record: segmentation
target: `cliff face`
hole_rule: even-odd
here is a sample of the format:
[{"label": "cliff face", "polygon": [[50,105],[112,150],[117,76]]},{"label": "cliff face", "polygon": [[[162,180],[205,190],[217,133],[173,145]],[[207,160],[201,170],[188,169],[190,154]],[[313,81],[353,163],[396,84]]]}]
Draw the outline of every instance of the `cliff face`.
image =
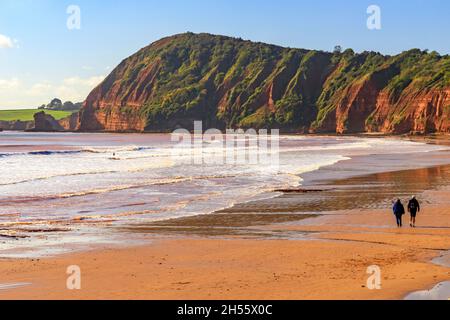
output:
[{"label": "cliff face", "polygon": [[435,89],[412,90],[407,90],[402,94],[397,103],[392,103],[386,93],[381,93],[377,100],[376,111],[373,116],[373,122],[366,127],[370,131],[392,132],[401,133],[415,132],[419,133],[442,132],[450,132],[450,123],[449,119],[450,103],[450,88],[433,88]]},{"label": "cliff face", "polygon": [[205,127],[277,128],[291,132],[322,132],[355,133],[363,132],[408,133],[450,132],[450,57],[416,50],[411,50],[393,57],[371,52],[356,54],[351,50],[333,53],[285,48],[220,36],[187,33],[163,39],[152,44],[126,59],[87,97],[77,122],[77,129],[84,131],[171,131],[177,128],[191,129],[194,120],[202,120]]},{"label": "cliff face", "polygon": [[79,125],[79,114],[80,113],[76,112],[74,113],[68,117],[58,120],[58,125],[64,129],[62,130],[69,131],[76,131]]},{"label": "cliff face", "polygon": [[32,121],[0,121],[0,129],[4,130],[17,131],[22,131],[27,130],[33,128],[34,124],[34,122]]},{"label": "cliff face", "polygon": [[57,120],[52,116],[43,111],[35,114],[34,117],[33,127],[25,129],[28,131],[41,132],[69,131],[74,131],[78,129],[79,125],[79,113],[74,113],[68,117],[64,118],[60,120]]},{"label": "cliff face", "polygon": [[33,121],[0,121],[0,129],[4,130],[17,131],[28,131],[43,132],[66,131],[76,131],[79,127],[79,114],[75,113],[63,119],[57,120],[52,116],[42,111],[35,114]]},{"label": "cliff face", "polygon": [[39,112],[34,115],[34,127],[30,131],[46,132],[46,131],[50,132],[57,131],[64,131],[64,129],[54,117],[45,113],[44,111],[40,112]]}]

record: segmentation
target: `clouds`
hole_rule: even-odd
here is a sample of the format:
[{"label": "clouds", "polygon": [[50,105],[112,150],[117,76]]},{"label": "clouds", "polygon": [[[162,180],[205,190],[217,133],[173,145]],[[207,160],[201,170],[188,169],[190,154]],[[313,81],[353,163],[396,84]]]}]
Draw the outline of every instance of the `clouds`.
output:
[{"label": "clouds", "polygon": [[21,84],[20,80],[17,78],[13,78],[9,79],[0,79],[0,90],[13,90],[19,88]]},{"label": "clouds", "polygon": [[66,78],[58,83],[45,81],[36,83],[27,84],[17,78],[4,79],[0,79],[0,107],[6,108],[21,107],[34,107],[46,103],[56,97],[64,101],[80,102],[84,100],[90,92],[94,88],[106,77],[102,75],[84,78],[76,76]]},{"label": "clouds", "polygon": [[89,87],[94,87],[101,83],[105,78],[105,76],[101,75],[103,76],[95,76],[88,78],[83,78],[77,77],[67,78],[63,80],[63,84],[69,86],[73,87],[75,86],[80,87],[84,86]]},{"label": "clouds", "polygon": [[69,100],[73,102],[78,102],[83,101],[92,89],[102,82],[105,76],[94,76],[86,78],[76,77],[71,77],[63,79],[61,83],[55,84],[48,82],[35,83],[28,91],[28,95],[37,98],[43,99],[43,103],[52,98],[57,97],[65,101]]},{"label": "clouds", "polygon": [[0,34],[0,49],[3,48],[13,48],[15,43],[11,38],[2,34]]},{"label": "clouds", "polygon": [[6,78],[0,78],[0,110],[2,106],[3,107],[14,106],[16,101],[16,99],[21,93],[21,89],[23,86],[22,82],[17,78],[13,77],[14,78],[10,78],[4,79]]}]

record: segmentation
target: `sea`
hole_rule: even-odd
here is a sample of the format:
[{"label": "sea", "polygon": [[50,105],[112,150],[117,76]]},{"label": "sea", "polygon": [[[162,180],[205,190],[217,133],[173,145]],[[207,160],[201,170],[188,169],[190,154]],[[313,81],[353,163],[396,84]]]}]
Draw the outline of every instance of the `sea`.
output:
[{"label": "sea", "polygon": [[[279,189],[300,187],[305,184],[305,176],[311,177],[322,168],[332,167],[356,157],[363,160],[349,170],[341,172],[339,178],[356,175],[446,164],[449,158],[437,156],[450,150],[448,146],[432,144],[391,137],[319,136],[289,135],[269,136],[269,148],[262,148],[261,136],[235,136],[193,137],[187,144],[170,134],[53,133],[0,132],[0,257],[18,257],[65,252],[94,244],[123,243],[125,236],[116,237],[113,226],[132,225],[214,213],[240,203],[276,197]],[[133,236],[129,235],[125,240],[134,241]],[[226,143],[236,138],[237,143]]]}]

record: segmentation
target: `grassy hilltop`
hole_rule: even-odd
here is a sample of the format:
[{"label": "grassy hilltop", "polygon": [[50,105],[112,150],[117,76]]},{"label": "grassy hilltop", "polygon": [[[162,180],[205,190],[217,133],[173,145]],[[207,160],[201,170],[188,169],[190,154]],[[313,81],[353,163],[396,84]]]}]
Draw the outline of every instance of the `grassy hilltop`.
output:
[{"label": "grassy hilltop", "polygon": [[[0,121],[34,121],[34,114],[43,111],[36,109],[25,109],[21,110],[0,110]],[[69,116],[73,113],[69,111],[61,111],[45,110],[46,114],[53,116],[56,120],[60,120]]]}]

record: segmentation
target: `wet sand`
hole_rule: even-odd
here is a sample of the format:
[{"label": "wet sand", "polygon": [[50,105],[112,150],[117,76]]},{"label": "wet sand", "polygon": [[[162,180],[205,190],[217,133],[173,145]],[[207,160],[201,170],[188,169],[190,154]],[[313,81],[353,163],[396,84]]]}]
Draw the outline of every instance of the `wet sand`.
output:
[{"label": "wet sand", "polygon": [[[450,278],[450,269],[429,263],[433,257],[440,255],[442,249],[448,249],[450,232],[449,212],[442,213],[442,208],[434,208],[423,214],[422,221],[428,228],[398,230],[385,225],[386,212],[367,211],[362,218],[361,212],[324,216],[303,221],[299,224],[281,225],[266,227],[299,232],[321,232],[308,240],[273,240],[192,238],[157,240],[148,245],[124,249],[105,249],[47,259],[0,261],[1,284],[24,282],[32,285],[11,290],[0,290],[0,298],[5,299],[403,299],[407,293],[431,287]],[[66,290],[66,267],[75,264],[80,266],[82,274],[81,290]],[[381,267],[382,290],[370,290],[366,287],[367,267],[375,264]]]},{"label": "wet sand", "polygon": [[[114,226],[116,232],[135,232],[147,240],[145,245],[123,248],[93,246],[92,251],[60,255],[54,258],[34,259],[0,259],[0,299],[402,299],[414,291],[429,289],[450,279],[450,268],[444,263],[431,263],[448,260],[441,257],[450,251],[450,165],[430,168],[370,175],[343,180],[315,183],[305,186],[317,191],[293,190],[277,198],[242,204],[215,214],[118,228]],[[392,198],[398,195],[405,199],[414,192],[422,202],[424,208],[418,219],[418,229],[409,228],[406,215],[404,229],[395,228],[394,218],[389,209]],[[66,268],[71,265],[78,265],[81,269],[81,290],[68,290]],[[366,268],[375,264],[381,268],[381,290],[368,290]]]}]

